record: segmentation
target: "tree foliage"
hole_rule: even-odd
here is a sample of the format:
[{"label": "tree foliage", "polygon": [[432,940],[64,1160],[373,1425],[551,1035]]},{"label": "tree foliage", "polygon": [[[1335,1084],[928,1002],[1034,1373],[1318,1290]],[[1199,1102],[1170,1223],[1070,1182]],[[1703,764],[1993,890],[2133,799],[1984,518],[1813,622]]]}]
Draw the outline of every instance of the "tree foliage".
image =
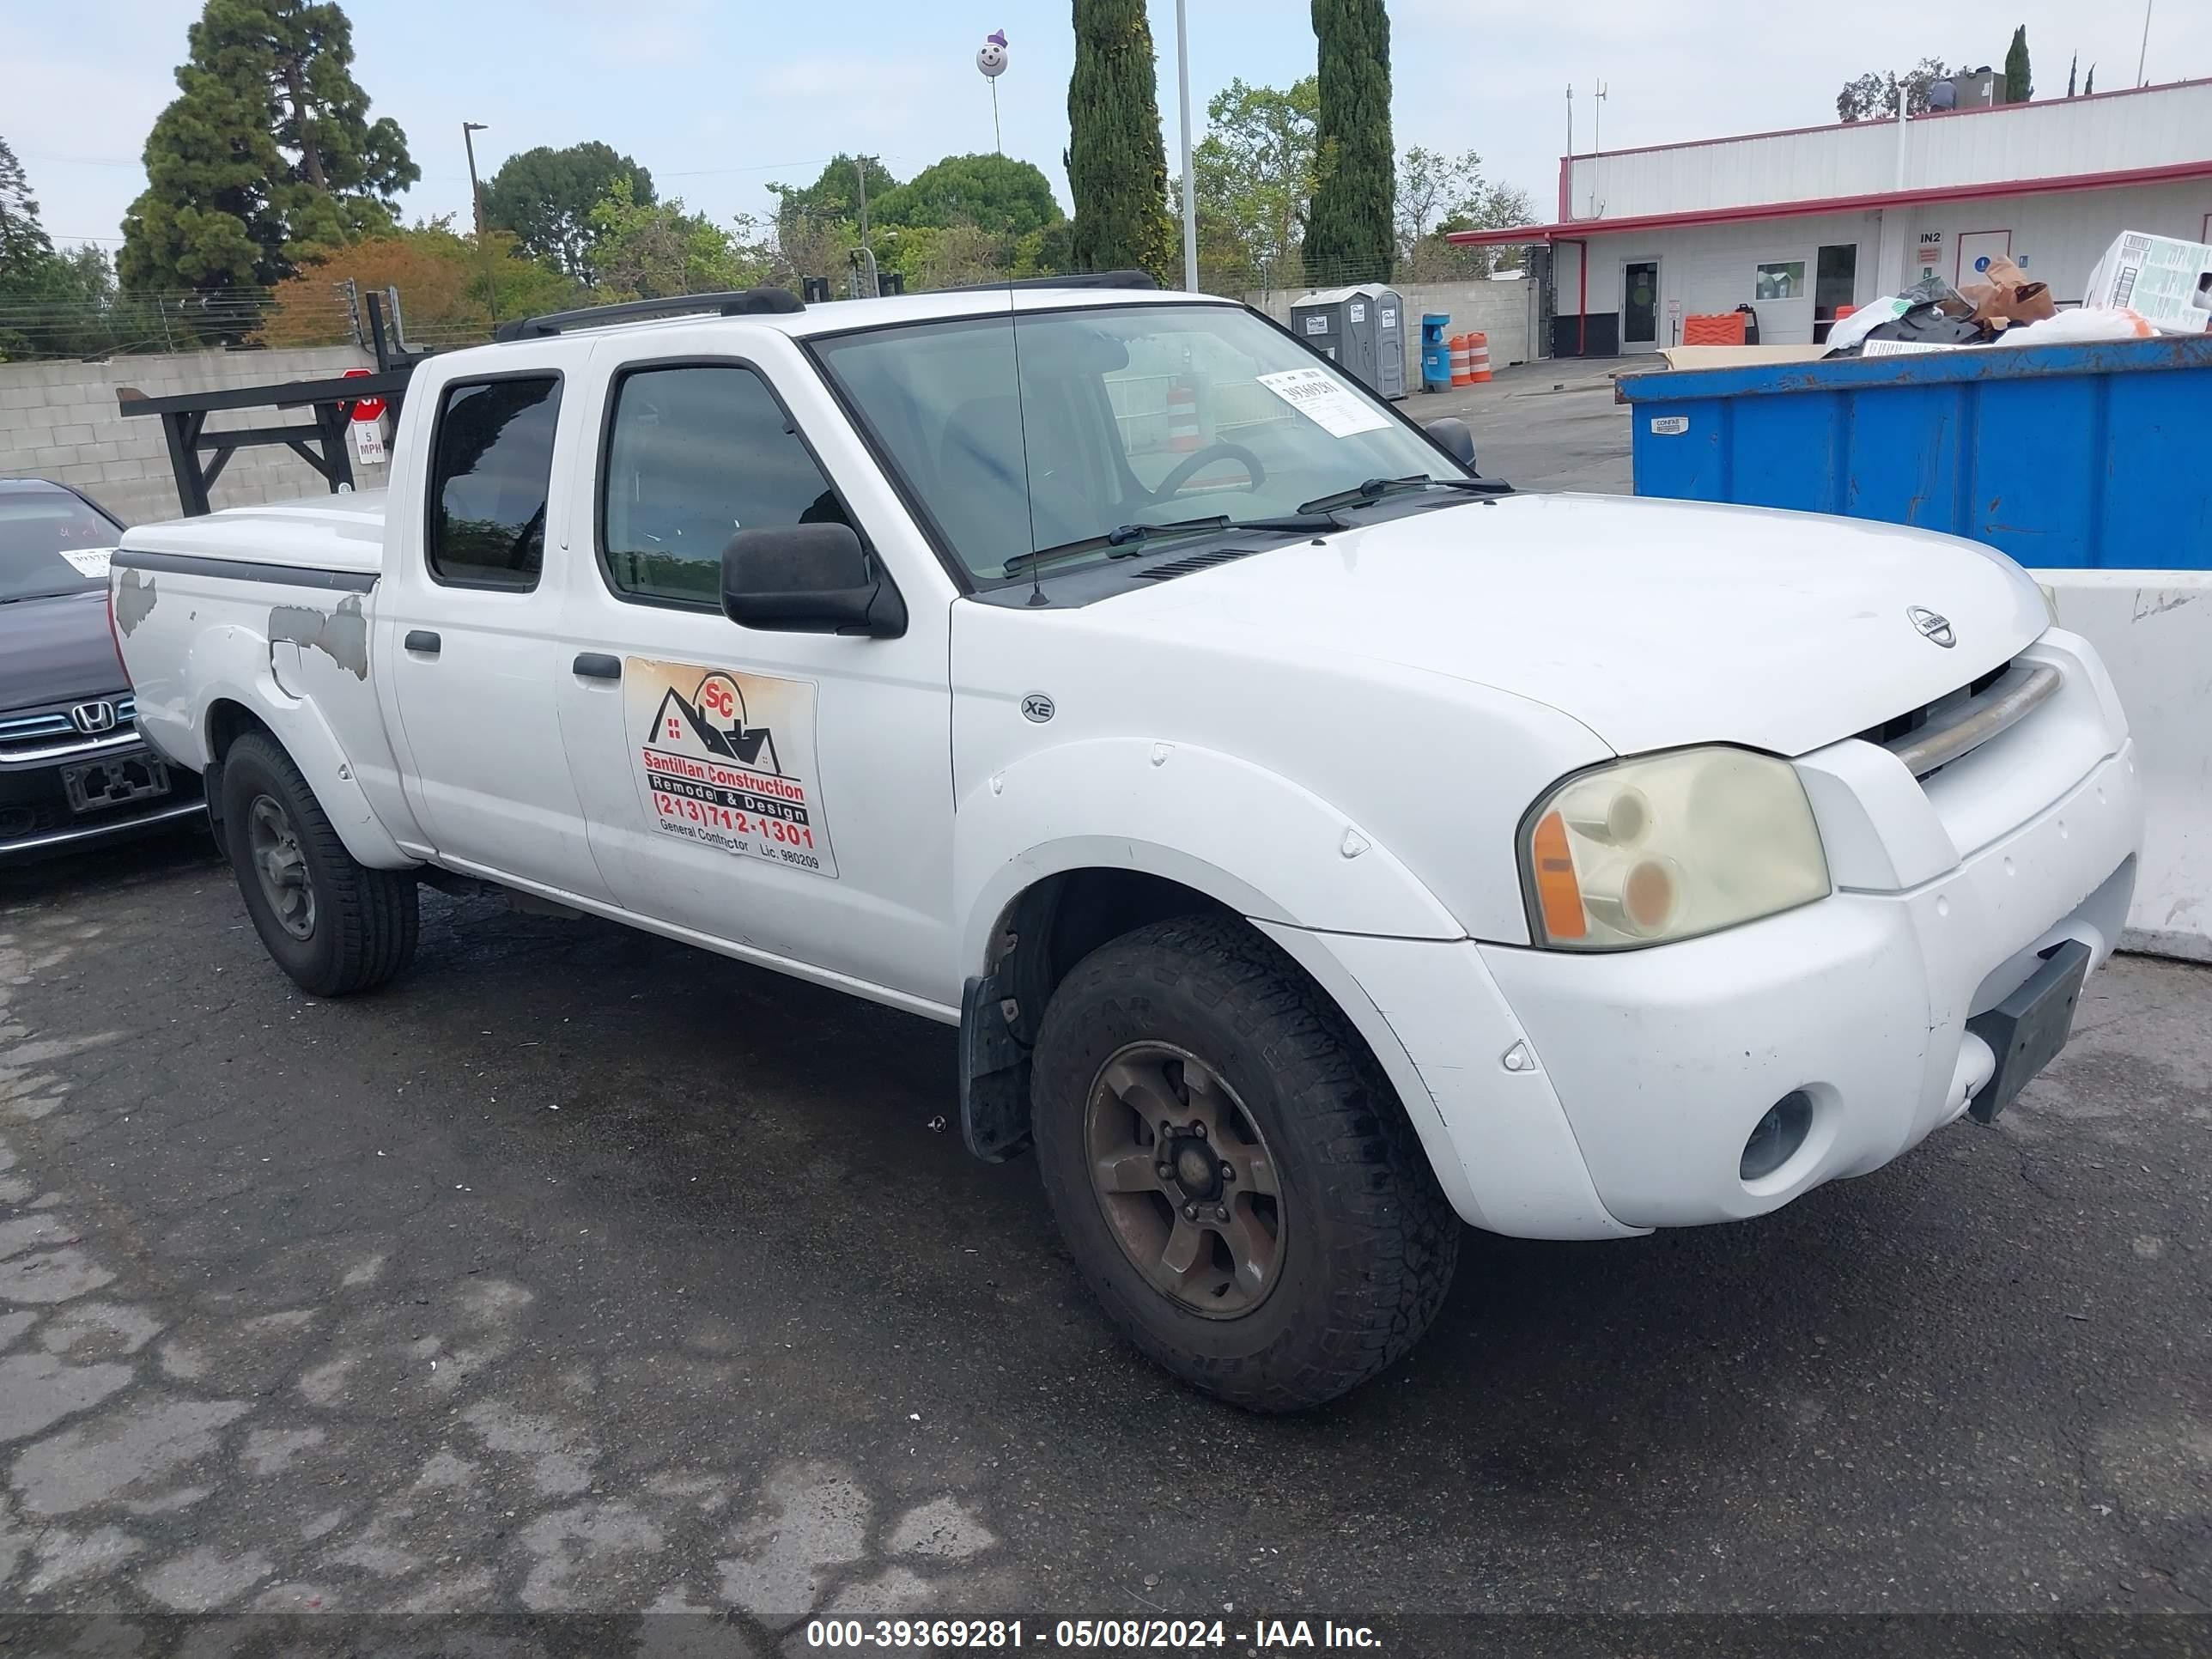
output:
[{"label": "tree foliage", "polygon": [[2029,52],[2025,24],[2016,27],[2007,52],[2004,67],[2005,99],[2008,103],[2024,103],[2032,100],[2033,88]]},{"label": "tree foliage", "polygon": [[715,292],[752,286],[772,277],[766,249],[733,235],[706,216],[688,210],[680,198],[646,204],[633,198],[627,180],[619,179],[590,214],[592,238],[588,258],[599,280],[594,298],[605,301]]},{"label": "tree foliage", "polygon": [[871,203],[871,226],[946,228],[964,224],[989,235],[1019,238],[1044,228],[1063,216],[1045,174],[1033,164],[993,153],[947,156]]},{"label": "tree foliage", "polygon": [[334,246],[393,228],[394,196],[420,177],[398,127],[388,118],[368,120],[369,99],[353,78],[349,21],[338,4],[306,0],[207,0],[201,17],[189,30],[188,59],[175,72],[180,94],[156,119],[143,151],[149,185],[127,211],[119,272],[127,288],[208,289],[274,284],[292,274],[302,246]]},{"label": "tree foliage", "polygon": [[1389,25],[1383,0],[1312,0],[1311,16],[1318,44],[1318,136],[1333,161],[1315,191],[1303,253],[1309,281],[1388,280],[1391,275],[1395,234],[1394,149],[1390,106]]},{"label": "tree foliage", "polygon": [[1534,222],[1534,204],[1526,191],[1486,179],[1480,155],[1471,149],[1454,157],[1416,145],[1401,155],[1397,178],[1396,225],[1400,278],[1412,282],[1457,280],[1486,276],[1503,265],[1517,266],[1519,258],[1510,251],[1462,246],[1445,240],[1447,231],[1510,227]]},{"label": "tree foliage", "polygon": [[271,310],[255,342],[270,346],[320,345],[349,337],[338,286],[350,279],[362,293],[397,287],[406,337],[410,343],[447,345],[488,339],[494,319],[485,295],[489,285],[500,320],[562,309],[581,300],[580,286],[563,272],[532,258],[510,231],[490,230],[482,246],[457,232],[451,219],[443,217],[337,248],[318,251],[273,292]]},{"label": "tree foliage", "polygon": [[483,189],[486,223],[514,233],[523,249],[580,283],[589,283],[595,277],[587,256],[592,239],[590,214],[619,179],[627,183],[633,204],[650,207],[656,200],[650,172],[604,143],[591,141],[556,149],[543,145],[510,156]]},{"label": "tree foliage", "polygon": [[771,182],[767,189],[778,198],[777,222],[780,226],[797,220],[822,222],[859,222],[863,185],[872,221],[878,201],[896,190],[899,182],[876,156],[858,157],[841,152],[830,160],[813,183],[804,187]]},{"label": "tree foliage", "polygon": [[1174,263],[1171,225],[1166,209],[1166,163],[1158,105],[1155,54],[1144,0],[1073,0],[1075,61],[1069,88],[1070,146],[1065,157],[1074,207],[1071,254],[1078,270],[1140,269],[1167,283]]},{"label": "tree foliage", "polygon": [[8,283],[52,253],[52,246],[41,222],[38,201],[31,196],[26,171],[3,137],[0,137],[0,283]]},{"label": "tree foliage", "polygon": [[1332,159],[1319,140],[1317,79],[1310,75],[1285,90],[1235,81],[1208,100],[1208,131],[1193,150],[1193,169],[1200,234],[1202,268],[1233,260],[1256,272],[1263,269],[1286,280],[1303,240],[1312,197]]},{"label": "tree foliage", "polygon": [[[1894,116],[1900,78],[1893,72],[1869,71],[1845,83],[1837,94],[1836,106],[1838,119],[1846,123]],[[1908,115],[1926,114],[1929,110],[1929,89],[1932,83],[1965,71],[1948,68],[1941,58],[1924,56],[1904,78]]]}]

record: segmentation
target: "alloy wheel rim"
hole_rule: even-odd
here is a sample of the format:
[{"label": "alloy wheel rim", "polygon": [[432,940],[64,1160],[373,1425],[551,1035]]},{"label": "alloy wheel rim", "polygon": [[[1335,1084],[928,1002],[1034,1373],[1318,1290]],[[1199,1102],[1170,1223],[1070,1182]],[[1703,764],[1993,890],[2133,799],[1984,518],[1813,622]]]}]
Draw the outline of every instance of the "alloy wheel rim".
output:
[{"label": "alloy wheel rim", "polygon": [[289,937],[303,941],[313,936],[316,917],[316,899],[312,878],[295,828],[283,805],[268,795],[257,796],[248,810],[249,854],[264,898],[276,920]]},{"label": "alloy wheel rim", "polygon": [[1218,1073],[1191,1053],[1171,1044],[1147,1041],[1128,1044],[1108,1058],[1095,1077],[1085,1107],[1085,1147],[1094,1197],[1119,1248],[1145,1280],[1179,1306],[1202,1316],[1226,1320],[1249,1316],[1274,1291],[1285,1258],[1286,1217],[1279,1173],[1255,1119]]}]

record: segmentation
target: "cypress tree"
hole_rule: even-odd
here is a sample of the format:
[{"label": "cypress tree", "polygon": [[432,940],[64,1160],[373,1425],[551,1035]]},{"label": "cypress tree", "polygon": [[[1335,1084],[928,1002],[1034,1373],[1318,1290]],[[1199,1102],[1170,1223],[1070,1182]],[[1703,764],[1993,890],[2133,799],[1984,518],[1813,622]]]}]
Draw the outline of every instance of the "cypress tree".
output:
[{"label": "cypress tree", "polygon": [[2033,98],[2033,82],[2025,24],[2017,26],[2006,56],[2004,70],[2007,103],[2025,103]]},{"label": "cypress tree", "polygon": [[1076,57],[1069,89],[1071,145],[1065,158],[1074,207],[1073,253],[1079,270],[1142,269],[1165,283],[1172,279],[1174,233],[1166,209],[1166,162],[1157,98],[1154,49],[1143,0],[1073,0]]},{"label": "cypress tree", "polygon": [[1395,249],[1395,160],[1390,106],[1389,26],[1383,0],[1312,0],[1312,20],[1318,43],[1319,142],[1324,151],[1333,148],[1334,164],[1316,190],[1304,247],[1308,282],[1389,280]]},{"label": "cypress tree", "polygon": [[180,94],[156,119],[143,151],[149,184],[126,214],[118,274],[131,289],[210,289],[272,285],[295,270],[294,250],[303,246],[332,246],[393,227],[394,195],[420,177],[399,128],[388,118],[368,121],[368,98],[352,76],[350,25],[341,6],[325,0],[207,0],[202,16],[188,31],[188,58],[175,72]]}]

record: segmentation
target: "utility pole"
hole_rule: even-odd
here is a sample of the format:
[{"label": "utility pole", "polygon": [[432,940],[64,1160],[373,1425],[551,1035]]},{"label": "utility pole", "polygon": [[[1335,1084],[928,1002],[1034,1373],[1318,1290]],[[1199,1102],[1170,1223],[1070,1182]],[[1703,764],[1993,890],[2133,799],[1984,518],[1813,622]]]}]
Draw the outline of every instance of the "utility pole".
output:
[{"label": "utility pole", "polygon": [[1590,207],[1589,216],[1594,219],[1599,216],[1600,210],[1598,195],[1598,157],[1601,152],[1601,119],[1602,106],[1608,95],[1606,84],[1601,80],[1596,82],[1592,100],[1593,111],[1593,134]]},{"label": "utility pole", "polygon": [[1176,23],[1181,138],[1184,289],[1195,293],[1199,288],[1194,179],[1193,167],[1192,123],[1186,0],[1176,0]]},{"label": "utility pole", "polygon": [[866,155],[861,154],[855,158],[859,228],[861,250],[866,256],[868,292],[858,297],[875,297],[878,287],[876,265],[869,238],[868,216],[866,182]]},{"label": "utility pole", "polygon": [[475,131],[489,130],[487,125],[465,121],[462,124],[471,188],[474,227],[480,258],[484,263],[487,307],[489,320],[495,327],[497,321],[495,272],[489,258],[490,252],[486,237],[482,194],[473,154],[472,137]]}]

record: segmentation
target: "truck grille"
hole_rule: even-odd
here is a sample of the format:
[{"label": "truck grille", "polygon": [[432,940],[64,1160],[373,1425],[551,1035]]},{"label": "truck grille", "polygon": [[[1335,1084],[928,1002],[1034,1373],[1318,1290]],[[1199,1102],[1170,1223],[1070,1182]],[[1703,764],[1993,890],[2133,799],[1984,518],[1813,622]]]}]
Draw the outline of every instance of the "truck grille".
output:
[{"label": "truck grille", "polygon": [[1858,734],[1897,755],[1918,779],[1926,779],[2017,725],[2061,689],[2064,676],[2053,664],[2015,659],[1978,677],[1964,687]]},{"label": "truck grille", "polygon": [[[135,727],[135,698],[128,693],[116,696],[0,717],[0,762],[16,763],[65,759],[74,755],[111,750],[137,740]],[[82,727],[71,712],[75,709],[96,710],[104,705],[112,714],[112,722],[100,726],[96,715],[92,720],[98,729],[88,732]]]}]

